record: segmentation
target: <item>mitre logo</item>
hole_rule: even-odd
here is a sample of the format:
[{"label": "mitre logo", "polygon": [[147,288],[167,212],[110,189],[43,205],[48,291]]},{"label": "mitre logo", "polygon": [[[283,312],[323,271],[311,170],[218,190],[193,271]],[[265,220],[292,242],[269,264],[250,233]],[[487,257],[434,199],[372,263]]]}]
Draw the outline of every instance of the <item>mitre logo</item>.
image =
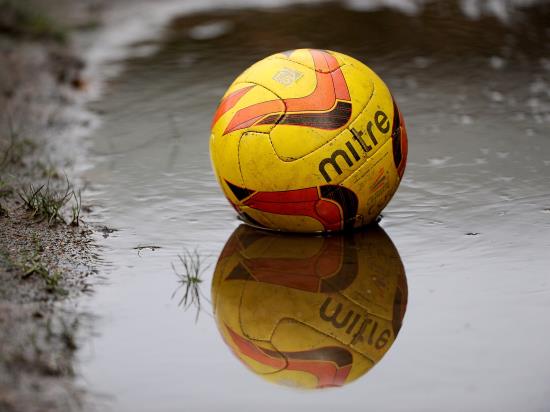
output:
[{"label": "mitre logo", "polygon": [[[366,130],[357,130],[353,128],[350,129],[354,141],[359,145],[362,150],[364,155],[368,156],[370,151],[379,144],[378,139],[390,131],[390,122],[386,113],[378,109],[374,115],[374,118],[367,123]],[[342,168],[338,161],[339,157],[346,163],[348,167],[352,167],[354,163],[360,161],[361,155],[351,141],[347,141],[344,148],[339,148],[333,151],[330,156],[321,160],[319,164],[319,171],[327,183],[332,182],[332,177],[329,173],[330,170],[334,172],[338,175],[342,175]],[[374,126],[376,126],[378,137],[375,135]],[[331,169],[326,169],[330,165]]]}]

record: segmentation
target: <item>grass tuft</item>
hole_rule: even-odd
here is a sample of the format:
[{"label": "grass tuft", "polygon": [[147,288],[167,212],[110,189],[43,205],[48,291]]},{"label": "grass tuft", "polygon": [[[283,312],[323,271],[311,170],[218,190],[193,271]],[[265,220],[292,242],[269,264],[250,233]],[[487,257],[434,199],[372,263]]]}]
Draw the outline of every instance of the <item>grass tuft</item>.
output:
[{"label": "grass tuft", "polygon": [[64,218],[62,212],[63,208],[74,198],[74,202],[71,206],[71,218],[70,225],[75,226],[79,226],[81,207],[81,195],[80,191],[76,192],[72,189],[68,179],[66,179],[66,188],[62,191],[55,190],[51,188],[49,183],[38,186],[30,185],[18,191],[18,195],[23,202],[24,206],[29,213],[29,217],[40,221],[47,221],[49,225],[53,225],[57,223],[67,223]]},{"label": "grass tuft", "polygon": [[30,217],[39,221],[47,220],[48,224],[51,225],[60,222],[66,223],[61,213],[62,208],[66,205],[70,198],[71,194],[69,187],[63,192],[58,192],[51,189],[48,185],[42,185],[37,187],[32,184],[22,190],[18,193],[26,208],[30,213]]},{"label": "grass tuft", "polygon": [[80,215],[82,208],[81,196],[81,192],[79,189],[78,192],[74,192],[73,190],[72,194],[74,199],[74,203],[71,207],[71,216],[72,214],[70,225],[73,226],[79,226],[80,219]]}]

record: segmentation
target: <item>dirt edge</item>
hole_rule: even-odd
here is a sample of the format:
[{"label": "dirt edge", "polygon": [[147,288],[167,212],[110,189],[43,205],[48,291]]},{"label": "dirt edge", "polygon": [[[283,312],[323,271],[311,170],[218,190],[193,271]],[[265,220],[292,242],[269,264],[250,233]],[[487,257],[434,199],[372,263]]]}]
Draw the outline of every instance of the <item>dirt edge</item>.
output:
[{"label": "dirt edge", "polygon": [[[71,150],[64,151],[71,134],[83,119],[74,116],[74,109],[87,86],[81,74],[85,64],[70,47],[71,29],[61,26],[46,13],[35,8],[31,2],[2,1],[3,15],[0,21],[0,53],[3,63],[0,69],[0,228],[0,411],[72,411],[82,409],[85,391],[75,383],[75,353],[90,329],[90,316],[79,310],[74,298],[91,291],[90,280],[98,263],[98,249],[92,239],[93,229],[84,222],[87,208],[81,201],[77,183],[71,183],[75,159]],[[81,9],[87,4],[76,2],[68,12],[81,20],[63,19],[78,26],[87,13]],[[68,7],[60,1],[60,7]]]}]

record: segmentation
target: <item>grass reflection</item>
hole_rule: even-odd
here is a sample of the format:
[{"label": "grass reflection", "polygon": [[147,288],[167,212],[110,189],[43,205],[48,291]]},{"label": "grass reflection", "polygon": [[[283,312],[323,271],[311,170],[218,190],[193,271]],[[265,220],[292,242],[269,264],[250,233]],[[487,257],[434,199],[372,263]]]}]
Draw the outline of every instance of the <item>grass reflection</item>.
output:
[{"label": "grass reflection", "polygon": [[209,299],[205,297],[201,290],[202,277],[204,273],[210,266],[210,264],[205,264],[203,256],[195,248],[192,252],[184,247],[183,253],[178,255],[178,261],[175,265],[172,261],[172,268],[178,279],[178,286],[172,295],[172,299],[178,295],[182,291],[181,296],[178,302],[178,306],[182,307],[185,311],[192,307],[196,308],[195,322],[197,322],[201,311],[203,309],[201,301],[203,299],[210,303]]}]

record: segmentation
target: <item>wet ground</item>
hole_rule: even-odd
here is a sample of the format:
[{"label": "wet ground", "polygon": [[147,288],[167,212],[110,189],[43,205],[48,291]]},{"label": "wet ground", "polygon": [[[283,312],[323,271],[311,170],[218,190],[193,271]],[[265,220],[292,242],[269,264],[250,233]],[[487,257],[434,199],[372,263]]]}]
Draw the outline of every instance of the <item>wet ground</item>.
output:
[{"label": "wet ground", "polygon": [[[550,409],[550,359],[547,355],[550,321],[550,276],[548,272],[550,239],[550,9],[544,3],[499,17],[475,14],[475,9],[443,3],[405,12],[389,8],[362,10],[335,4],[206,12],[173,18],[160,35],[129,46],[135,57],[110,63],[124,68],[106,84],[104,96],[90,106],[102,116],[102,124],[89,139],[93,167],[84,176],[93,183],[87,194],[96,206],[94,219],[117,231],[105,230],[104,281],[85,305],[97,313],[96,336],[80,353],[82,380],[91,391],[93,404],[100,410],[126,411],[227,410],[423,410],[462,410],[541,411]],[[406,273],[408,305],[398,337],[380,362],[356,381],[340,388],[305,392],[272,384],[253,373],[227,348],[212,316],[210,286],[219,255],[239,223],[215,182],[208,154],[209,124],[218,101],[235,76],[258,59],[278,51],[302,47],[339,50],[365,62],[386,80],[404,115],[409,134],[409,160],[404,180],[379,224],[396,247]],[[203,269],[201,312],[178,305],[185,291],[170,264],[181,270],[178,256],[185,249],[198,251]],[[317,237],[301,243],[317,257],[324,250]],[[359,240],[352,245],[356,258],[370,252]],[[373,257],[378,273],[393,272]],[[269,259],[272,248],[252,258]],[[282,246],[280,258],[286,259],[293,254]]]}]

